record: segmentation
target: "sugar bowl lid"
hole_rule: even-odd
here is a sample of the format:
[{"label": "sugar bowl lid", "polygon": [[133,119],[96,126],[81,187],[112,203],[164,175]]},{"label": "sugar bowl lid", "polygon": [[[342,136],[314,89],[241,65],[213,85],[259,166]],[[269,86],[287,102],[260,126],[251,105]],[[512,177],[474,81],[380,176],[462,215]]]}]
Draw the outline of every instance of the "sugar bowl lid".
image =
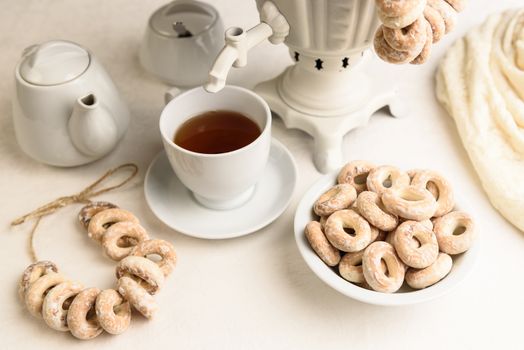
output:
[{"label": "sugar bowl lid", "polygon": [[[156,33],[167,37],[182,38],[199,34],[209,29],[218,18],[219,16],[215,8],[209,4],[193,0],[178,0],[170,3],[160,8],[152,14],[149,20],[149,25]],[[192,34],[188,35],[183,35],[177,27],[176,29],[176,24],[182,24],[181,30]]]},{"label": "sugar bowl lid", "polygon": [[30,84],[39,85],[54,85],[64,83],[74,79],[79,76],[89,67],[90,61],[89,51],[76,44],[69,41],[56,41],[49,41],[45,43],[28,47],[24,52],[22,60],[19,66],[19,72],[21,77]]}]

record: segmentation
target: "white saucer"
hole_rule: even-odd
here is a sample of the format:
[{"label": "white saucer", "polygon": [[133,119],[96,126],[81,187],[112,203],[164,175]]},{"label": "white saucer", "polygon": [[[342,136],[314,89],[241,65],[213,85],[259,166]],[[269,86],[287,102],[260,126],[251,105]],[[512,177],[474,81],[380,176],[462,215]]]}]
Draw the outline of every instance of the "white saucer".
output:
[{"label": "white saucer", "polygon": [[164,150],[157,155],[147,170],[144,187],[146,201],[155,215],[168,226],[181,233],[195,237],[209,239],[221,239],[237,237],[254,232],[266,226],[272,222],[287,208],[295,188],[297,177],[296,165],[290,153],[284,145],[273,138],[268,163],[251,199],[241,207],[230,210],[214,210],[203,207],[195,200],[191,192],[182,184],[173,171]]}]

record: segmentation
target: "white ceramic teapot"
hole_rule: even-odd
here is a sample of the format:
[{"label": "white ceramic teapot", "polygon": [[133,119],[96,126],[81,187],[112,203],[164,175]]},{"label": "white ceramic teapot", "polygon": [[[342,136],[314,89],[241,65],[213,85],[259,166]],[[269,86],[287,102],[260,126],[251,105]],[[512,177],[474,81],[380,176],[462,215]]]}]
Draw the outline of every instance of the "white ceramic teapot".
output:
[{"label": "white ceramic teapot", "polygon": [[84,164],[100,158],[112,150],[124,134],[129,123],[129,111],[108,74],[92,54],[84,48],[74,43],[65,41],[50,41],[43,44],[31,46],[25,50],[15,72],[16,88],[13,104],[13,115],[16,137],[23,151],[33,158],[41,162],[57,166],[74,166]]}]

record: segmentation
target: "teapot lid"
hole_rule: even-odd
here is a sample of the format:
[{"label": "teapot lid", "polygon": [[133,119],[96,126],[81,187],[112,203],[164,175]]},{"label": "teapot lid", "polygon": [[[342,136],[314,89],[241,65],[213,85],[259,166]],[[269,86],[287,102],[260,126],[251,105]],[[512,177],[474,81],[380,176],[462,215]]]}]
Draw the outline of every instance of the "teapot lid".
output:
[{"label": "teapot lid", "polygon": [[37,85],[54,85],[64,83],[74,79],[82,74],[88,68],[90,61],[90,55],[85,49],[74,43],[65,41],[50,41],[39,45],[35,45],[28,48],[24,51],[23,57],[19,67],[19,71],[22,78],[29,83]]}]

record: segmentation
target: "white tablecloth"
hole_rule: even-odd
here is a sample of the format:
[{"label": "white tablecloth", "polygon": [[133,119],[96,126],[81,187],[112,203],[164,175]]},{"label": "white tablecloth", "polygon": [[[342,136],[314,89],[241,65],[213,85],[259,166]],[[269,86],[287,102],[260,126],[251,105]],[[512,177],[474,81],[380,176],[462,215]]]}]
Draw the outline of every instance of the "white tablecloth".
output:
[{"label": "white tablecloth", "polygon": [[[163,225],[147,207],[142,188],[144,172],[153,158],[162,148],[157,124],[166,86],[145,73],[138,63],[137,50],[148,16],[164,1],[42,0],[1,0],[0,16],[0,194],[2,219],[0,273],[3,291],[0,295],[0,349],[7,349],[111,349],[159,348],[195,349],[437,349],[522,348],[522,325],[524,280],[519,269],[524,265],[524,237],[491,207],[461,145],[453,122],[435,101],[432,76],[439,59],[453,40],[494,11],[522,4],[522,0],[504,1],[475,0],[461,16],[458,29],[437,46],[429,63],[421,67],[412,66],[394,67],[375,60],[369,65],[373,75],[387,84],[394,80],[404,83],[403,93],[413,113],[405,119],[394,119],[379,112],[367,126],[349,133],[343,144],[346,159],[368,159],[376,162],[433,168],[447,175],[463,198],[468,200],[481,230],[482,250],[475,272],[460,287],[440,299],[420,305],[394,308],[371,306],[354,301],[333,290],[313,275],[299,255],[292,232],[293,213],[302,193],[320,176],[311,162],[312,139],[302,132],[285,130],[281,121],[275,120],[272,134],[289,148],[298,164],[299,182],[291,205],[277,221],[259,232],[242,238],[220,241],[207,241],[184,236]],[[103,335],[90,342],[80,342],[68,334],[52,331],[41,321],[31,317],[17,298],[17,283],[21,273],[30,262],[26,247],[29,224],[14,228],[9,227],[10,220],[58,196],[75,193],[113,166],[130,161],[140,165],[140,176],[124,189],[101,196],[134,212],[153,236],[174,242],[179,256],[179,264],[156,299],[161,308],[153,321],[135,317],[129,330],[121,336]],[[133,112],[130,127],[119,147],[105,158],[89,165],[67,169],[39,164],[22,153],[15,140],[10,102],[14,84],[13,71],[22,49],[31,44],[56,38],[72,40],[91,48],[110,73]],[[36,241],[39,256],[56,262],[67,276],[91,286],[106,288],[114,286],[114,265],[80,229],[76,221],[78,205],[69,207],[42,221]],[[265,43],[249,53],[249,67],[232,72],[230,83],[249,87],[276,75],[290,62],[286,47]],[[222,15],[226,26],[237,25],[248,27],[258,23],[254,1],[242,0],[211,0]]]}]

